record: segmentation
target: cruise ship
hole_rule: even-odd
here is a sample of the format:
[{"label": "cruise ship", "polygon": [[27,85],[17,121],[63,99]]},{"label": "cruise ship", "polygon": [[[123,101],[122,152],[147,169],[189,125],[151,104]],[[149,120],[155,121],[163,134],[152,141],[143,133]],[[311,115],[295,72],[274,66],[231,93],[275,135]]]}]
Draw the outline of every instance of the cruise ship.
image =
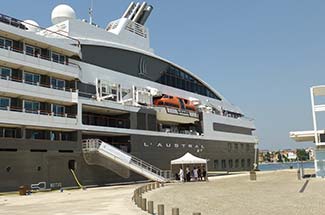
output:
[{"label": "cruise ship", "polygon": [[155,54],[153,49],[150,45],[149,32],[145,24],[154,8],[145,2],[132,2],[120,18],[107,24],[106,28],[101,28],[90,20],[78,19],[75,12],[70,6],[63,4],[54,8],[51,15],[53,25],[46,28],[40,27],[34,20],[22,20],[1,14],[0,19],[0,191],[17,190],[19,186],[26,185],[33,188],[52,189],[82,185],[87,186],[99,186],[111,183],[119,183],[147,179],[163,181],[173,173],[168,172],[171,160],[182,156],[188,152],[194,155],[208,160],[209,171],[236,171],[251,170],[255,164],[257,139],[253,120],[245,116],[240,109],[232,104],[218,92],[195,74],[186,69]]}]

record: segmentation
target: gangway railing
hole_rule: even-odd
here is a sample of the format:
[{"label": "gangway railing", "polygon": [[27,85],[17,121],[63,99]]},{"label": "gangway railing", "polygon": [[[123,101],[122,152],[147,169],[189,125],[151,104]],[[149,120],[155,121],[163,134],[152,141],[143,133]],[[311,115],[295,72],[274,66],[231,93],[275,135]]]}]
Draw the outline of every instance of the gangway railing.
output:
[{"label": "gangway railing", "polygon": [[100,153],[109,159],[127,168],[152,180],[162,182],[166,182],[170,180],[172,176],[170,170],[162,170],[140,159],[113,146],[98,139],[87,139],[82,141],[82,149],[85,154],[94,152],[98,152]]}]

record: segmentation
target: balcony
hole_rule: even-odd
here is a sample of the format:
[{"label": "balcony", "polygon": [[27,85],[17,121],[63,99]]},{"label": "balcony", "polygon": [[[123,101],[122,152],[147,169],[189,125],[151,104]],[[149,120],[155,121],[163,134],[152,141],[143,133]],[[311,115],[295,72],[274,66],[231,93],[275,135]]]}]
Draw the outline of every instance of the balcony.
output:
[{"label": "balcony", "polygon": [[[23,40],[29,43],[37,43],[45,47],[51,47],[61,51],[70,56],[73,55],[80,55],[80,42],[76,39],[69,36],[61,32],[57,32],[38,26],[34,26],[31,24],[21,20],[2,14],[0,14],[0,34],[5,35],[9,35],[19,40]],[[38,29],[38,33],[27,31],[27,26],[32,26]],[[43,31],[43,35],[39,34]],[[49,35],[51,36],[44,36]]]},{"label": "balcony", "polygon": [[38,98],[43,99],[49,101],[59,101],[65,103],[69,103],[69,104],[78,102],[78,92],[58,90],[41,86],[39,85],[33,85],[21,82],[18,82],[8,78],[7,80],[3,79],[0,79],[0,93],[9,94],[15,96],[19,95],[23,95],[25,99],[26,98]]},{"label": "balcony", "polygon": [[41,55],[35,56],[29,55],[23,50],[17,50],[10,47],[4,48],[6,47],[0,47],[0,61],[18,66],[23,67],[22,69],[27,69],[39,71],[41,73],[53,73],[61,77],[65,77],[70,79],[74,79],[79,78],[79,72],[80,70],[78,65],[71,63],[66,64],[62,64],[58,62],[55,62],[51,59],[40,56]]},{"label": "balcony", "polygon": [[102,115],[103,116],[98,115],[88,114],[83,113],[82,119],[82,123],[85,125],[89,125],[98,126],[108,127],[121,128],[130,129],[130,120],[128,119],[115,117]]},{"label": "balcony", "polygon": [[0,109],[0,124],[12,124],[24,126],[47,127],[51,128],[68,129],[76,129],[77,121],[76,116],[65,114],[60,116],[50,113],[43,111],[31,112],[27,112],[23,109],[19,108],[8,107],[7,109]]}]

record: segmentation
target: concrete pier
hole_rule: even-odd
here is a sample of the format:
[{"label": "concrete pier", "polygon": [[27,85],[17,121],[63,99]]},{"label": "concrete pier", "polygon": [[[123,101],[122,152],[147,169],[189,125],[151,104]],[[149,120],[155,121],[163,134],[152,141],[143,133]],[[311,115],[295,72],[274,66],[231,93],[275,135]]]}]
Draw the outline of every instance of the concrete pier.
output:
[{"label": "concrete pier", "polygon": [[209,178],[209,182],[166,184],[165,188],[155,190],[145,195],[145,198],[165,205],[165,212],[171,212],[173,208],[179,208],[179,214],[193,214],[200,213],[203,215],[208,214],[219,215],[226,214],[235,215],[239,214],[243,215],[258,214],[256,215],[282,213],[284,210],[286,214],[297,214],[302,215],[309,214],[323,214],[325,210],[325,205],[320,203],[325,201],[325,181],[321,179],[309,179],[309,183],[306,183],[306,179],[297,180],[297,170],[281,170],[283,171],[265,172],[256,172],[257,180],[252,182],[250,177],[250,173],[229,175]]}]

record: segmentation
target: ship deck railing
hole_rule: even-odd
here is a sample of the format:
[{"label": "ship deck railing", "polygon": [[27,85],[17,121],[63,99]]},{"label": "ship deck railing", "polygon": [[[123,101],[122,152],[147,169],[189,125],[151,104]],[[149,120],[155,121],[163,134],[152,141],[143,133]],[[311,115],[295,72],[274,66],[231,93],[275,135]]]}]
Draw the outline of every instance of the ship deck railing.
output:
[{"label": "ship deck railing", "polygon": [[6,106],[7,107],[0,106],[0,111],[4,111],[19,112],[32,114],[43,115],[59,117],[72,118],[77,118],[77,116],[76,114],[62,113],[56,113],[51,111],[45,110],[29,110],[22,107]]},{"label": "ship deck railing", "polygon": [[31,54],[26,52],[26,50],[22,49],[18,49],[13,47],[4,45],[0,45],[1,50],[2,49],[7,49],[5,50],[11,51],[25,55],[37,58],[44,60],[50,61],[56,63],[72,67],[80,69],[80,67],[79,65],[72,62],[66,61],[54,60],[53,58],[49,57],[39,54]]},{"label": "ship deck railing", "polygon": [[22,20],[17,19],[13,17],[3,14],[0,13],[0,22],[5,24],[24,30],[26,30],[29,29],[25,26],[32,26],[40,30],[43,30],[50,33],[58,35],[58,36],[66,38],[71,40],[74,41],[76,46],[80,47],[81,45],[80,41],[78,39],[65,35],[58,32],[52,31],[46,28],[38,26],[39,25],[33,25],[32,23],[28,23]]},{"label": "ship deck railing", "polygon": [[78,89],[71,88],[67,87],[56,87],[50,84],[45,84],[37,82],[32,82],[28,81],[23,78],[14,78],[11,74],[10,76],[6,75],[0,74],[0,79],[5,80],[17,82],[37,86],[48,88],[58,90],[69,92],[78,92]]}]

